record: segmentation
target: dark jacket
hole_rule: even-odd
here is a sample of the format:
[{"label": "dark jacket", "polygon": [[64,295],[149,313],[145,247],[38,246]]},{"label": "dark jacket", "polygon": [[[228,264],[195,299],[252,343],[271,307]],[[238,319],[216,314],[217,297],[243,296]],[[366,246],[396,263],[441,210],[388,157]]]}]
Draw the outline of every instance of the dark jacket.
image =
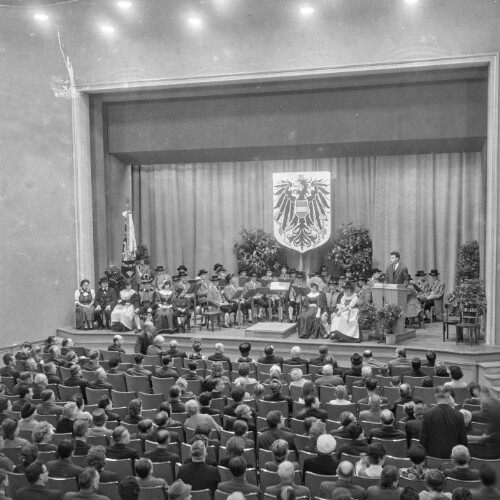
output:
[{"label": "dark jacket", "polygon": [[453,447],[459,444],[467,446],[468,444],[466,431],[462,414],[446,404],[439,404],[427,410],[424,414],[420,442],[427,449],[427,455],[438,458],[449,458]]},{"label": "dark jacket", "polygon": [[22,488],[16,491],[13,497],[14,500],[60,500],[63,498],[63,494],[60,490],[50,489],[41,485],[30,485],[30,486]]},{"label": "dark jacket", "polygon": [[134,449],[129,447],[122,443],[114,443],[113,445],[106,448],[106,458],[117,459],[125,459],[129,458],[135,460],[139,458],[138,452]]},{"label": "dark jacket", "polygon": [[228,362],[229,366],[229,371],[233,370],[232,369],[232,364],[230,358],[221,353],[217,352],[212,355],[208,357],[208,360],[213,361],[218,361],[222,362],[224,361]]},{"label": "dark jacket", "polygon": [[282,366],[284,361],[283,357],[279,356],[272,355],[270,356],[264,356],[258,359],[258,363],[262,364],[271,365],[277,365]]},{"label": "dark jacket", "polygon": [[144,454],[144,458],[148,458],[153,462],[180,462],[180,457],[176,454],[171,452],[167,449],[159,448]]},{"label": "dark jacket", "polygon": [[77,478],[83,469],[75,464],[69,459],[59,459],[47,462],[47,466],[49,473],[49,477],[62,478],[70,478],[72,477]]},{"label": "dark jacket", "polygon": [[313,457],[306,458],[304,462],[303,471],[304,476],[307,471],[317,474],[326,475],[335,475],[339,463],[337,459],[331,455],[326,455],[318,454],[317,456]]},{"label": "dark jacket", "polygon": [[220,475],[217,467],[198,462],[187,463],[181,466],[175,479],[182,479],[186,484],[190,484],[193,490],[200,490],[208,488],[213,494],[217,488],[217,486],[220,482]]},{"label": "dark jacket", "polygon": [[392,440],[397,439],[406,439],[406,433],[394,428],[393,424],[387,425],[383,424],[380,428],[375,428],[370,430],[368,438],[369,442],[374,437],[382,439]]}]

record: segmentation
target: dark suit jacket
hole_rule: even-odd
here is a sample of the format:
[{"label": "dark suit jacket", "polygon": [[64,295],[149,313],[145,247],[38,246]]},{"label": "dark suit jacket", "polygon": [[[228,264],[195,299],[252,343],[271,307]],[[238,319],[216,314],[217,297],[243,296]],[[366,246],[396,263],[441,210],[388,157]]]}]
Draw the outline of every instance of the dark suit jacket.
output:
[{"label": "dark suit jacket", "polygon": [[173,453],[166,449],[162,448],[145,453],[143,458],[147,458],[154,462],[180,462],[180,458],[177,454]]},{"label": "dark suit jacket", "polygon": [[284,359],[280,356],[270,355],[272,356],[264,356],[258,359],[258,363],[270,365],[278,365],[281,367],[284,361]]},{"label": "dark suit jacket", "polygon": [[236,492],[240,492],[244,495],[254,493],[258,493],[260,497],[260,489],[259,487],[248,482],[245,477],[240,477],[238,478],[234,478],[231,480],[219,483],[217,490],[230,494]]},{"label": "dark suit jacket", "polygon": [[73,431],[74,420],[70,420],[66,418],[62,418],[57,424],[55,432],[58,433],[72,433]]},{"label": "dark suit jacket", "polygon": [[218,361],[222,362],[224,361],[228,362],[230,372],[232,369],[232,364],[230,358],[226,356],[223,354],[217,352],[207,358],[209,359],[207,360],[214,361]]},{"label": "dark suit jacket", "polygon": [[406,421],[405,425],[405,429],[406,433],[408,446],[410,446],[411,439],[420,439],[423,420],[421,419],[417,419],[411,420]]},{"label": "dark suit jacket", "polygon": [[114,443],[113,445],[106,448],[106,457],[113,459],[125,459],[129,458],[135,460],[139,458],[138,452],[134,449],[129,447],[124,444],[120,443]]},{"label": "dark suit jacket", "polygon": [[99,474],[99,482],[102,483],[106,483],[118,481],[120,480],[119,476],[114,472],[105,470],[102,470]]},{"label": "dark suit jacket", "polygon": [[475,469],[456,467],[451,468],[444,468],[443,472],[445,476],[459,480],[466,481],[475,481],[479,480],[479,471]]},{"label": "dark suit jacket", "polygon": [[88,450],[92,447],[92,446],[83,441],[79,439],[78,439],[76,440],[75,441],[75,450],[74,455],[80,456],[83,455],[87,455]]},{"label": "dark suit jacket", "polygon": [[439,404],[424,413],[421,433],[420,442],[427,450],[427,455],[438,458],[449,458],[453,447],[459,444],[467,446],[468,444],[466,431],[462,414],[445,404]]},{"label": "dark suit jacket", "polygon": [[212,495],[217,488],[217,486],[221,480],[217,467],[198,462],[187,463],[181,466],[177,475],[176,479],[182,479],[186,484],[190,484],[193,490],[211,489]]},{"label": "dark suit jacket", "polygon": [[14,496],[14,500],[61,500],[63,497],[63,493],[58,490],[53,489],[49,489],[44,486],[38,485],[32,485],[28,487],[21,488],[15,492]]},{"label": "dark suit jacket", "polygon": [[335,475],[339,463],[336,458],[331,455],[324,455],[318,454],[317,456],[313,457],[306,458],[304,462],[303,471],[304,476],[307,471],[317,474],[326,475]]},{"label": "dark suit jacket", "polygon": [[366,491],[366,500],[399,500],[402,492],[403,488],[400,487],[396,488],[382,488],[379,486],[370,486]]},{"label": "dark suit jacket", "polygon": [[308,359],[304,359],[299,357],[300,358],[291,358],[284,360],[284,364],[291,365],[304,365],[308,366],[309,365],[309,361]]},{"label": "dark suit jacket", "polygon": [[290,432],[287,432],[281,429],[269,429],[263,432],[258,435],[258,447],[263,449],[270,450],[273,443],[278,439],[283,439],[289,443],[290,449],[296,449],[294,441],[294,434]]},{"label": "dark suit jacket", "polygon": [[382,427],[378,428],[371,429],[369,433],[369,438],[370,442],[373,437],[383,439],[393,440],[396,439],[406,439],[406,433],[395,428],[391,425],[382,425]]},{"label": "dark suit jacket", "polygon": [[341,487],[347,489],[353,499],[358,500],[364,500],[365,496],[365,489],[360,486],[354,485],[350,481],[345,479],[340,478],[336,481],[323,481],[320,486],[319,497],[321,498],[328,499],[332,497],[332,493],[337,489]]},{"label": "dark suit jacket", "polygon": [[388,284],[403,284],[407,286],[409,282],[409,275],[407,267],[399,261],[399,263],[395,273],[392,265],[388,265],[386,273],[388,277]]},{"label": "dark suit jacket", "polygon": [[72,477],[77,478],[83,469],[80,467],[72,463],[71,459],[59,459],[57,460],[50,461],[46,463],[49,473],[49,477],[62,478],[70,478]]},{"label": "dark suit jacket", "polygon": [[108,346],[107,350],[113,352],[121,352],[125,353],[126,352],[121,346],[114,344],[112,344]]}]

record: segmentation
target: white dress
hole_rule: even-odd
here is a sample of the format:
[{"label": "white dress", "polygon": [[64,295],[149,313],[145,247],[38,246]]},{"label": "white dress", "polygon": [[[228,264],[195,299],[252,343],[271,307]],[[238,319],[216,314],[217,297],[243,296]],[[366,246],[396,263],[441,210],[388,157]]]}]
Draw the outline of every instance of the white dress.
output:
[{"label": "white dress", "polygon": [[348,297],[344,295],[341,300],[336,314],[332,315],[331,328],[331,332],[340,332],[345,337],[352,339],[359,339],[358,310],[355,306],[356,306],[358,298],[356,292],[352,296]]},{"label": "white dress", "polygon": [[121,304],[117,304],[113,310],[111,314],[111,323],[113,324],[119,322],[123,324],[127,328],[130,330],[134,330],[134,315],[135,307],[134,303],[136,300],[138,298],[133,296],[138,293],[133,289],[129,290],[125,289],[120,291],[119,295],[119,299],[123,301]]}]

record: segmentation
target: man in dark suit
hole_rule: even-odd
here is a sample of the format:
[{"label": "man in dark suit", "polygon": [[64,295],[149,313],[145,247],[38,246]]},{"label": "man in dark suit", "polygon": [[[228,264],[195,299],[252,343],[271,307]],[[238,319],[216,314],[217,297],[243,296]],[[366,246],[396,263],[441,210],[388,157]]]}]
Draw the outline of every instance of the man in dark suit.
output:
[{"label": "man in dark suit", "polygon": [[398,405],[403,405],[407,403],[412,401],[416,404],[423,404],[423,399],[416,397],[411,394],[411,385],[404,383],[399,386],[400,399],[395,402],[392,408],[393,411],[395,412]]},{"label": "man in dark suit", "polygon": [[366,442],[362,426],[357,422],[353,420],[346,428],[350,441],[341,445],[337,451],[337,458],[340,459],[342,453],[359,456],[362,453],[367,454],[369,445]]},{"label": "man in dark suit", "polygon": [[320,486],[320,491],[318,496],[321,498],[331,498],[334,491],[339,488],[343,488],[347,489],[352,498],[356,500],[364,500],[365,496],[365,490],[361,486],[353,485],[352,480],[354,473],[354,465],[348,461],[342,461],[339,465],[337,469],[338,480],[333,482],[331,481],[323,481]]},{"label": "man in dark suit", "polygon": [[301,358],[302,352],[300,347],[298,346],[294,346],[291,350],[291,358],[284,360],[284,364],[291,365],[304,365],[308,366],[309,364],[309,360],[304,358]]},{"label": "man in dark suit", "polygon": [[180,468],[176,478],[181,480],[185,483],[191,485],[193,490],[210,489],[212,496],[221,480],[217,467],[205,463],[207,454],[205,445],[203,441],[197,439],[191,446],[191,451],[190,453],[192,462],[184,464]]},{"label": "man in dark suit", "polygon": [[0,376],[5,377],[14,377],[14,383],[16,383],[19,376],[19,372],[15,368],[15,363],[16,361],[14,355],[11,353],[7,353],[3,355],[3,361],[5,366],[0,369]]},{"label": "man in dark suit", "polygon": [[42,402],[37,405],[37,415],[54,415],[61,416],[63,408],[55,403],[55,396],[54,392],[50,389],[46,389],[41,392],[40,396]]},{"label": "man in dark suit", "polygon": [[64,386],[79,386],[84,398],[86,398],[86,394],[85,389],[89,386],[89,382],[82,378],[82,368],[78,365],[73,365],[70,370],[71,377],[64,381]]},{"label": "man in dark suit", "polygon": [[130,434],[128,430],[123,426],[117,426],[113,431],[112,437],[113,445],[106,447],[106,457],[113,459],[130,459],[135,460],[139,458],[138,451],[128,446],[130,442]]},{"label": "man in dark suit", "polygon": [[321,345],[318,351],[318,356],[314,358],[311,358],[310,363],[311,365],[318,366],[324,366],[326,362],[325,359],[327,355],[328,357],[328,346],[325,345]]},{"label": "man in dark suit", "polygon": [[219,483],[217,489],[225,493],[230,494],[236,492],[240,492],[244,495],[256,493],[260,496],[260,488],[257,486],[248,482],[245,476],[247,468],[247,464],[246,459],[242,456],[232,458],[229,462],[229,469],[232,475],[232,479],[230,480]]},{"label": "man in dark suit", "polygon": [[215,352],[214,354],[209,356],[207,360],[214,361],[227,362],[229,367],[229,371],[233,370],[232,369],[232,364],[230,358],[223,354],[224,352],[224,345],[221,343],[216,343],[215,346]]},{"label": "man in dark suit", "polygon": [[393,413],[389,410],[383,410],[380,415],[380,418],[383,425],[379,428],[374,428],[370,430],[368,438],[369,443],[375,437],[381,439],[391,440],[398,439],[406,439],[406,433],[394,428],[394,423],[395,417]]},{"label": "man in dark suit", "polygon": [[318,437],[316,447],[317,451],[317,455],[313,457],[309,457],[305,459],[303,469],[303,476],[308,471],[316,474],[329,475],[335,475],[338,466],[338,462],[334,455],[336,444],[335,438],[329,434],[323,434]]},{"label": "man in dark suit", "polygon": [[388,284],[402,284],[407,286],[409,282],[409,275],[408,270],[406,266],[400,262],[400,253],[397,251],[392,251],[390,255],[390,264],[387,268],[386,272],[388,279]]},{"label": "man in dark suit", "polygon": [[48,469],[46,465],[41,462],[35,461],[27,467],[25,474],[30,486],[18,489],[13,496],[14,500],[60,500],[64,497],[62,491],[47,488],[46,485],[48,481]]},{"label": "man in dark suit", "polygon": [[108,346],[107,350],[109,351],[116,352],[121,352],[125,353],[125,351],[122,346],[123,344],[123,337],[118,334],[113,337],[113,342],[112,344]]},{"label": "man in dark suit", "polygon": [[294,438],[294,434],[283,429],[284,421],[282,413],[277,410],[273,410],[265,417],[269,428],[258,435],[258,448],[269,450],[271,449],[271,445],[278,439],[283,439],[288,442],[290,449],[296,449]]},{"label": "man in dark suit", "polygon": [[475,481],[479,480],[479,471],[475,469],[470,469],[469,464],[471,459],[469,451],[464,445],[457,445],[452,449],[451,456],[452,462],[451,467],[443,466],[442,470],[445,476],[459,480],[466,481]]},{"label": "man in dark suit", "polygon": [[178,343],[176,340],[172,340],[169,344],[169,348],[166,354],[173,358],[177,357],[186,358],[187,358],[187,354],[185,352],[178,349]]},{"label": "man in dark suit", "polygon": [[89,427],[87,420],[80,419],[76,420],[73,426],[73,433],[75,440],[75,450],[74,454],[78,456],[86,455],[91,447],[86,441],[88,434]]},{"label": "man in dark suit", "polygon": [[405,430],[407,438],[407,443],[409,449],[410,447],[412,439],[420,439],[423,420],[423,416],[425,409],[425,405],[421,403],[415,404],[414,413],[415,419],[407,420],[405,423]]},{"label": "man in dark suit", "polygon": [[449,386],[440,386],[435,389],[435,397],[437,405],[424,413],[421,433],[420,442],[426,449],[428,456],[439,458],[446,458],[450,457],[452,448],[459,444],[466,446],[468,445],[466,430],[463,415],[449,406],[452,400]]},{"label": "man in dark suit", "polygon": [[96,492],[99,488],[100,476],[98,471],[93,468],[87,467],[81,473],[78,479],[79,487],[79,491],[77,492],[72,491],[65,494],[65,500],[109,500],[107,496],[97,494]]},{"label": "man in dark suit", "polygon": [[266,355],[258,359],[258,363],[262,364],[271,365],[277,365],[282,367],[284,361],[283,357],[279,356],[275,356],[275,348],[271,345],[265,346],[264,353]]},{"label": "man in dark suit", "polygon": [[168,450],[169,445],[171,440],[170,432],[165,429],[159,429],[156,434],[157,448],[151,451],[144,454],[144,457],[149,459],[153,462],[180,462],[180,457],[176,454]]},{"label": "man in dark suit", "polygon": [[154,376],[158,378],[174,378],[176,381],[179,377],[178,371],[171,366],[172,358],[169,356],[162,356],[162,367],[157,366],[154,370]]},{"label": "man in dark suit", "polygon": [[72,462],[71,457],[73,456],[75,448],[74,441],[69,439],[66,439],[61,441],[58,445],[57,453],[59,458],[55,460],[47,462],[47,467],[49,472],[48,476],[56,478],[77,478],[83,469]]}]

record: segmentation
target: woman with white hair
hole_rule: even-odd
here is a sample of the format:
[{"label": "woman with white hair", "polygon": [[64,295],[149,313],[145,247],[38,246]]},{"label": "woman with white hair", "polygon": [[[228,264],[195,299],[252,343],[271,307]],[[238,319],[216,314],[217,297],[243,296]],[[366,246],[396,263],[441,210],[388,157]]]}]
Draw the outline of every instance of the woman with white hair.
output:
[{"label": "woman with white hair", "polygon": [[195,430],[199,425],[207,425],[211,427],[209,428],[216,429],[220,433],[222,427],[217,424],[211,415],[205,414],[200,413],[199,403],[194,399],[186,402],[185,407],[188,417],[184,424],[184,428],[187,428]]},{"label": "woman with white hair", "polygon": [[281,382],[283,380],[281,367],[278,365],[272,365],[269,371],[269,373],[270,377],[264,381],[265,384],[269,384],[273,379],[277,379]]},{"label": "woman with white hair", "polygon": [[37,373],[34,378],[33,393],[33,399],[40,399],[41,397],[41,392],[46,389],[46,388],[48,384],[48,380],[46,375],[41,373]]},{"label": "woman with white hair", "polygon": [[297,368],[293,369],[290,373],[292,380],[290,383],[290,388],[293,386],[301,387],[305,384],[306,380],[303,375],[303,373],[301,369]]}]

